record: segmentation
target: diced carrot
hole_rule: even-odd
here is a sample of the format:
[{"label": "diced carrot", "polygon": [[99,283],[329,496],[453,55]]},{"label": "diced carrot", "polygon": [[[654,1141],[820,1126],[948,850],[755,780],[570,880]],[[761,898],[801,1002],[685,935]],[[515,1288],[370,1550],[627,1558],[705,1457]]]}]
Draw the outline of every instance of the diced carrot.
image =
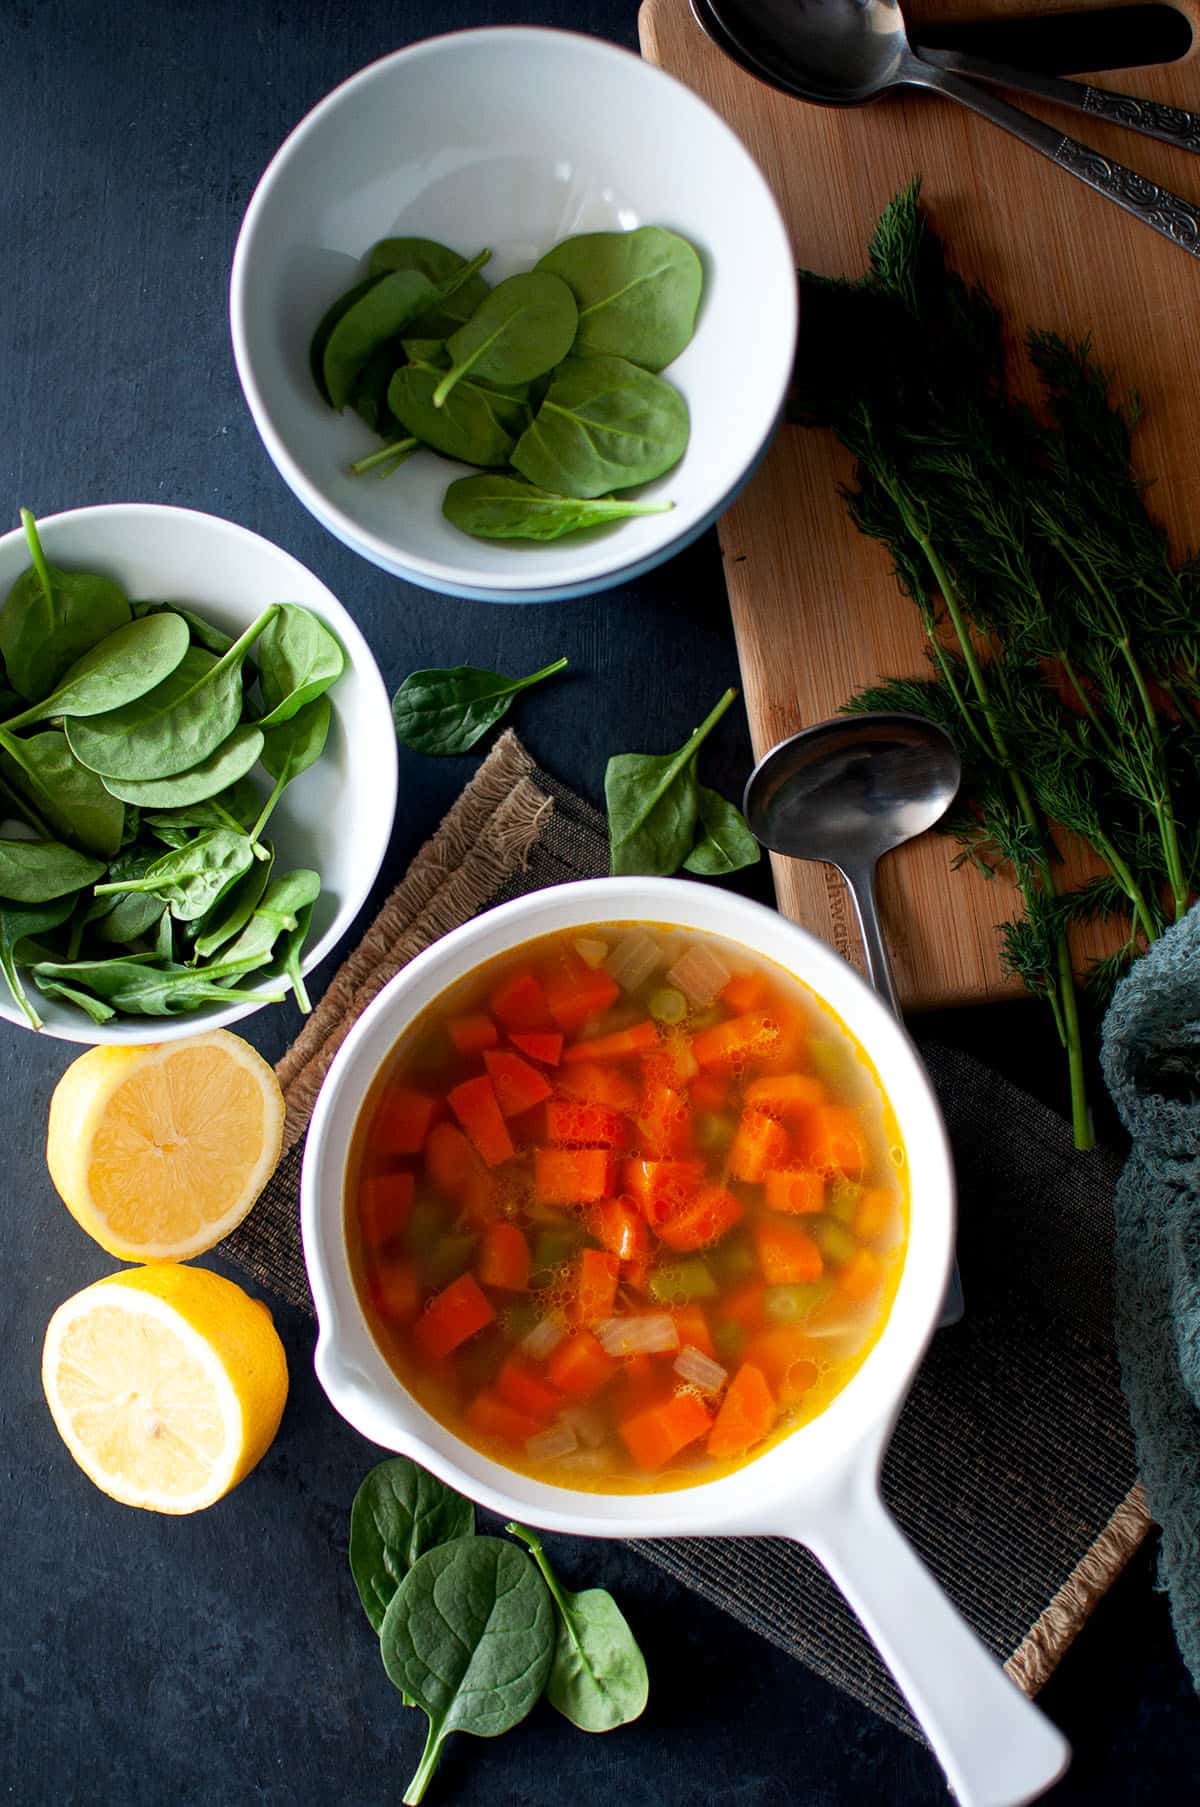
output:
[{"label": "diced carrot", "polygon": [[523,970],[509,976],[492,994],[489,1003],[491,1011],[509,1033],[527,1033],[553,1030],[554,1026],[542,985],[532,970]]},{"label": "diced carrot", "polygon": [[895,1230],[899,1220],[899,1208],[896,1194],[887,1188],[867,1187],[857,1202],[853,1223],[854,1234],[862,1241],[873,1242]]},{"label": "diced carrot", "polygon": [[868,1299],[880,1286],[882,1279],[882,1268],[878,1257],[872,1250],[860,1248],[847,1261],[838,1274],[837,1289],[842,1295],[856,1301]]},{"label": "diced carrot", "polygon": [[590,1324],[612,1315],[619,1275],[620,1264],[616,1255],[604,1250],[584,1248],[578,1257],[574,1309],[575,1321],[584,1324]]},{"label": "diced carrot", "polygon": [[674,1250],[687,1251],[698,1249],[719,1239],[743,1217],[744,1207],[726,1188],[714,1185],[702,1187],[694,1199],[684,1205],[672,1216],[655,1228],[661,1241]]},{"label": "diced carrot", "polygon": [[370,1290],[373,1301],[383,1317],[396,1323],[407,1323],[415,1318],[420,1308],[420,1285],[415,1263],[408,1260],[388,1259],[372,1270],[370,1281]]},{"label": "diced carrot", "polygon": [[532,1109],[551,1095],[551,1087],[547,1079],[519,1055],[506,1051],[489,1051],[484,1052],[484,1063],[495,1090],[501,1111],[505,1117],[511,1117]]},{"label": "diced carrot", "polygon": [[646,1085],[635,1121],[644,1154],[656,1159],[685,1159],[692,1154],[692,1122],[688,1101],[682,1092],[667,1084],[652,1080]]},{"label": "diced carrot", "polygon": [[646,1085],[662,1085],[677,1091],[699,1075],[699,1069],[691,1048],[691,1036],[683,1029],[676,1027],[665,1030],[656,1046],[641,1056],[641,1064]]},{"label": "diced carrot", "polygon": [[724,1111],[730,1100],[730,1084],[727,1078],[714,1074],[701,1074],[690,1084],[689,1093],[692,1104],[697,1110],[718,1113]]},{"label": "diced carrot", "polygon": [[766,1328],[753,1337],[746,1349],[746,1359],[761,1370],[779,1403],[785,1406],[796,1404],[816,1382],[818,1370],[814,1356],[819,1350],[819,1343],[797,1325],[777,1325]]},{"label": "diced carrot", "polygon": [[414,1325],[412,1335],[419,1352],[425,1359],[435,1361],[447,1355],[494,1319],[493,1307],[471,1274],[466,1272],[432,1299]]},{"label": "diced carrot", "polygon": [[509,1038],[522,1053],[546,1065],[557,1066],[561,1057],[563,1038],[561,1034],[545,1032],[511,1032]]},{"label": "diced carrot", "polygon": [[495,1047],[499,1038],[498,1030],[491,1017],[483,1013],[477,1013],[450,1020],[447,1025],[448,1034],[457,1052],[467,1056]]},{"label": "diced carrot", "polygon": [[542,1421],[552,1417],[562,1405],[562,1394],[545,1379],[532,1361],[515,1352],[505,1360],[496,1379],[495,1394],[507,1404]]},{"label": "diced carrot", "polygon": [[803,1284],[821,1278],[823,1263],[819,1248],[810,1235],[798,1226],[783,1219],[760,1218],[754,1224],[753,1233],[761,1270],[767,1285]]},{"label": "diced carrot", "polygon": [[635,1464],[644,1471],[652,1471],[662,1467],[688,1445],[709,1432],[713,1425],[713,1418],[696,1393],[684,1391],[674,1395],[663,1403],[645,1409],[618,1423],[618,1432]]},{"label": "diced carrot", "polygon": [[752,1012],[728,1020],[696,1034],[692,1039],[693,1053],[701,1069],[730,1066],[750,1058],[756,1058],[774,1049],[780,1037],[780,1024],[777,1015],[761,1012]]},{"label": "diced carrot", "polygon": [[530,1250],[525,1236],[517,1225],[503,1221],[489,1224],[483,1234],[476,1272],[481,1284],[511,1291],[524,1291],[528,1289],[531,1261]]},{"label": "diced carrot", "polygon": [[474,1147],[488,1166],[496,1166],[513,1157],[515,1149],[505,1123],[492,1081],[484,1074],[456,1085],[448,1094],[448,1103]]},{"label": "diced carrot", "polygon": [[761,973],[751,972],[734,974],[719,995],[720,1000],[732,1013],[743,1014],[752,1011],[760,1006],[767,992],[766,980]]},{"label": "diced carrot", "polygon": [[546,1372],[551,1383],[562,1393],[573,1399],[589,1399],[610,1380],[617,1368],[617,1361],[607,1354],[593,1333],[584,1327],[579,1327],[561,1341],[552,1352],[546,1364]]},{"label": "diced carrot", "polygon": [[438,1099],[407,1087],[395,1085],[388,1088],[376,1110],[371,1130],[371,1145],[377,1154],[398,1155],[417,1153],[422,1147],[438,1110]]},{"label": "diced carrot", "polygon": [[638,1261],[648,1253],[649,1240],[646,1222],[630,1200],[622,1197],[604,1200],[595,1207],[591,1221],[595,1235],[602,1245],[622,1262]]},{"label": "diced carrot", "polygon": [[615,1059],[643,1054],[656,1046],[659,1039],[658,1026],[651,1018],[641,1023],[607,1035],[576,1043],[566,1049],[563,1055],[563,1065],[574,1065],[584,1061]]},{"label": "diced carrot", "polygon": [[534,1156],[534,1194],[538,1202],[551,1205],[562,1205],[595,1203],[611,1194],[612,1157],[608,1150],[600,1148],[571,1149],[538,1148]]},{"label": "diced carrot", "polygon": [[[631,1288],[635,1291],[643,1294],[647,1293],[651,1268],[651,1262],[648,1254],[641,1254],[631,1259],[622,1262],[621,1277],[622,1284]],[[643,1222],[642,1227],[644,1232],[645,1226]]]},{"label": "diced carrot", "polygon": [[704,1178],[703,1162],[695,1161],[659,1161],[632,1159],[623,1163],[624,1187],[635,1199],[650,1225],[657,1230],[672,1219],[694,1198]]},{"label": "diced carrot", "polygon": [[475,1225],[486,1225],[495,1222],[499,1214],[499,1186],[495,1175],[476,1158],[476,1165],[465,1181],[460,1194],[462,1205],[467,1218]]},{"label": "diced carrot", "polygon": [[629,1147],[631,1138],[628,1122],[621,1114],[604,1105],[589,1103],[569,1098],[552,1098],[546,1108],[546,1136],[552,1142],[618,1149]]},{"label": "diced carrot", "polygon": [[766,1283],[761,1280],[753,1280],[745,1283],[720,1299],[714,1308],[717,1318],[736,1324],[750,1336],[762,1328],[765,1320]]},{"label": "diced carrot", "polygon": [[474,1399],[465,1414],[466,1425],[478,1436],[497,1439],[516,1446],[522,1445],[544,1428],[542,1420],[518,1409],[497,1397],[494,1392],[484,1391]]},{"label": "diced carrot", "polygon": [[805,1165],[827,1172],[840,1172],[853,1177],[861,1173],[866,1161],[866,1138],[858,1113],[853,1107],[833,1104],[823,1104],[808,1111],[797,1125],[794,1138],[796,1158]]},{"label": "diced carrot", "polygon": [[424,1154],[425,1171],[433,1185],[447,1198],[459,1201],[470,1178],[480,1167],[479,1157],[461,1130],[450,1122],[435,1124],[425,1143]]},{"label": "diced carrot", "polygon": [[769,1170],[764,1174],[765,1202],[770,1209],[785,1213],[819,1213],[824,1205],[826,1184],[825,1175],[810,1169],[789,1168]]},{"label": "diced carrot", "polygon": [[376,1248],[403,1230],[411,1210],[414,1192],[414,1177],[410,1171],[398,1171],[371,1175],[361,1183],[358,1195],[358,1215],[364,1243]]},{"label": "diced carrot", "polygon": [[611,1408],[620,1417],[630,1417],[653,1405],[658,1405],[673,1395],[675,1385],[674,1380],[665,1388],[661,1360],[645,1353],[623,1358]]},{"label": "diced carrot", "polygon": [[566,1036],[576,1033],[586,1021],[607,1009],[620,996],[619,987],[603,967],[590,968],[574,951],[566,951],[543,974],[543,987],[548,1007],[556,1025]]},{"label": "diced carrot", "polygon": [[728,1158],[728,1171],[734,1177],[750,1183],[760,1183],[765,1172],[786,1162],[790,1153],[791,1144],[788,1132],[778,1120],[758,1110],[748,1109],[742,1114]]},{"label": "diced carrot", "polygon": [[715,1457],[728,1458],[739,1455],[763,1439],[773,1426],[777,1413],[776,1404],[762,1371],[752,1363],[744,1361],[728,1388],[707,1441],[708,1452]]},{"label": "diced carrot", "polygon": [[745,1090],[745,1103],[786,1119],[791,1119],[825,1101],[828,1093],[821,1081],[811,1075],[795,1073],[765,1075],[752,1081]]},{"label": "diced carrot", "polygon": [[541,1103],[529,1110],[506,1119],[509,1134],[520,1151],[544,1144],[548,1139],[546,1124],[545,1104]]},{"label": "diced carrot", "polygon": [[716,1352],[705,1312],[701,1304],[694,1302],[683,1306],[675,1307],[672,1313],[678,1334],[680,1347],[691,1345],[715,1360]]},{"label": "diced carrot", "polygon": [[622,1113],[632,1112],[637,1105],[639,1094],[636,1084],[619,1070],[592,1062],[584,1062],[565,1069],[556,1075],[556,1083],[560,1092],[585,1102],[601,1104]]}]

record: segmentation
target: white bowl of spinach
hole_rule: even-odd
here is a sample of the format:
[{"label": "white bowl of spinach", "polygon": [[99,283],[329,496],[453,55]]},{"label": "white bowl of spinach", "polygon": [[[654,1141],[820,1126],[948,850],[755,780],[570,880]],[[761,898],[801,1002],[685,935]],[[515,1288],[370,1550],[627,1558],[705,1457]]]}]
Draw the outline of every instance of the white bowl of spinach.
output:
[{"label": "white bowl of spinach", "polygon": [[[240,232],[231,279],[231,327],[242,388],[268,452],[294,493],[329,531],[377,565],[426,588],[493,601],[542,601],[603,590],[665,560],[714,521],[760,458],[779,416],[793,364],[797,294],[788,237],[766,182],[736,136],[690,91],[622,49],[569,33],[507,26],[433,38],[371,65],[325,98],[290,135],[261,179]],[[634,417],[654,449],[626,462],[619,427]],[[539,315],[531,356],[525,323]],[[619,430],[591,431],[600,415]]]},{"label": "white bowl of spinach", "polygon": [[123,504],[78,509],[37,522],[24,510],[22,526],[0,538],[0,1018],[81,1043],[159,1041],[230,1023],[285,997],[308,1009],[304,975],[333,949],[365,902],[388,846],[395,808],[397,759],[388,698],[373,657],[349,615],[317,579],[289,555],[246,529],[206,514],[155,505]]}]

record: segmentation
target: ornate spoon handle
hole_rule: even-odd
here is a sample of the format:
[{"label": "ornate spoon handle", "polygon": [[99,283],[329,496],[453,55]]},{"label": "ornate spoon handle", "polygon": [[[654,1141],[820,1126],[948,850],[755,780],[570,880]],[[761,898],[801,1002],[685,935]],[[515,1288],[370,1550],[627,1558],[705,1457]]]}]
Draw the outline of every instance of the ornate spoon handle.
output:
[{"label": "ornate spoon handle", "polygon": [[1180,108],[1117,93],[1092,85],[1034,72],[1019,70],[951,50],[933,49],[921,46],[917,54],[931,65],[995,86],[1039,97],[1196,153],[1200,153],[1200,115]]}]

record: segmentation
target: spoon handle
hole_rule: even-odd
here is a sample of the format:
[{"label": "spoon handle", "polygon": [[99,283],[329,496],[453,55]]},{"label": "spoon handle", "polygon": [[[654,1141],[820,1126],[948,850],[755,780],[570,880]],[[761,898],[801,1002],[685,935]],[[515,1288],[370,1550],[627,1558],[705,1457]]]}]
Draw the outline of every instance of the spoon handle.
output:
[{"label": "spoon handle", "polygon": [[888,1005],[898,1020],[903,1020],[900,1001],[882,928],[875,888],[875,861],[869,861],[859,865],[838,865],[850,892],[859,928],[870,983]]},{"label": "spoon handle", "polygon": [[1196,258],[1200,258],[1200,209],[1175,194],[1017,108],[952,71],[941,68],[914,56],[906,61],[903,79],[917,86],[928,87],[955,100],[1025,143]]},{"label": "spoon handle", "polygon": [[1041,98],[1195,153],[1200,153],[1200,113],[1109,91],[1090,84],[998,64],[958,51],[919,46],[920,59],[942,70],[956,73],[987,84]]}]

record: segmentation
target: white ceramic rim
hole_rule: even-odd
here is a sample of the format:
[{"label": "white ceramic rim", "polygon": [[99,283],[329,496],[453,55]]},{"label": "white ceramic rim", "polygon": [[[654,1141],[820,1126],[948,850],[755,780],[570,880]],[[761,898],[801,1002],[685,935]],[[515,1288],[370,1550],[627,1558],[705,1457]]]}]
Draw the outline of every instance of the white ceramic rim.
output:
[{"label": "white ceramic rim", "polygon": [[[630,1537],[748,1532],[792,1526],[801,1535],[806,1508],[815,1516],[830,1478],[878,1461],[910,1380],[935,1324],[950,1270],[954,1235],[954,1178],[948,1139],[928,1076],[903,1028],[855,971],[828,946],[768,908],[729,892],[678,879],[584,880],[534,893],[487,912],[435,943],[392,979],[354,1025],[326,1077],[309,1127],[301,1184],[301,1222],[306,1265],[320,1326],[314,1366],[333,1406],[370,1440],[408,1455],[495,1512],[586,1535]],[[358,1300],[345,1243],[343,1192],[354,1122],[380,1065],[414,1016],[474,966],[539,935],[592,922],[654,921],[726,935],[792,970],[837,1012],[874,1061],[899,1121],[908,1155],[913,1204],[908,1250],[897,1294],[881,1337],[846,1387],[820,1416],[732,1475],[679,1491],[637,1495],[600,1494],[549,1485],[495,1463],[439,1423],[408,1393],[376,1345]]]},{"label": "white ceramic rim", "polygon": [[[788,266],[793,262],[786,227],[769,185],[737,134],[684,83],[623,47],[577,32],[534,26],[497,26],[441,33],[378,59],[339,84],[304,116],[276,151],[255,188],[238,233],[231,270],[229,309],[235,363],[247,404],[269,456],[288,486],[319,523],[349,548],[392,574],[442,593],[482,600],[557,600],[594,593],[644,574],[691,543],[718,518],[746,479],[741,476],[721,498],[680,515],[678,533],[638,560],[615,567],[603,554],[604,542],[592,563],[566,583],[530,586],[527,575],[506,576],[491,587],[463,582],[454,566],[417,556],[401,557],[390,542],[360,527],[327,499],[296,463],[275,426],[254,373],[248,349],[246,319],[254,300],[247,274],[262,216],[269,207],[280,171],[297,145],[319,130],[327,116],[369,84],[386,79],[396,65],[422,60],[465,38],[498,45],[520,38],[570,39],[588,56],[631,64],[650,85],[667,84],[704,112],[728,140],[732,153],[746,164],[746,180],[761,187]],[[755,469],[781,418],[791,375],[798,325],[798,290],[793,287],[790,315],[790,355],[784,361],[763,434],[747,472]]]},{"label": "white ceramic rim", "polygon": [[[361,682],[376,690],[379,707],[390,713],[390,703],[380,670],[367,642],[345,607],[310,569],[274,542],[237,523],[205,511],[158,503],[127,501],[89,505],[37,518],[39,535],[101,515],[110,518],[124,510],[205,524],[205,528],[241,544],[266,548],[286,572],[289,567],[302,577],[305,588],[315,585],[321,595],[326,614]],[[112,1025],[47,1022],[39,1034],[45,1038],[89,1045],[118,1045],[175,1041],[230,1025],[271,1006],[250,999],[243,1004],[160,1018],[120,1018]],[[358,886],[356,895],[347,894],[325,933],[304,950],[300,970],[305,976],[336,948],[369,896],[390,845],[398,794],[398,749],[392,737],[382,764],[372,771],[381,804],[378,851],[370,857],[370,879]],[[0,550],[16,539],[24,542],[24,529],[20,527],[0,536]],[[21,1018],[4,1016],[0,1021],[25,1028]]]}]

